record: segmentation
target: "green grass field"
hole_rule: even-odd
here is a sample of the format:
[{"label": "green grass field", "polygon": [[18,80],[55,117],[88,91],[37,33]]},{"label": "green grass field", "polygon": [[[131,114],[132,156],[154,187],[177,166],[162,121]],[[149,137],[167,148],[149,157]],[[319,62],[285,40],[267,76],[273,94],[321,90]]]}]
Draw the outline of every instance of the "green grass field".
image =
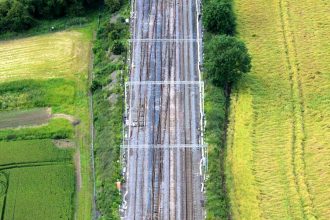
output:
[{"label": "green grass field", "polygon": [[[90,220],[91,213],[90,146],[88,95],[88,74],[90,65],[91,42],[95,23],[89,23],[86,27],[39,35],[35,33],[33,37],[21,38],[14,40],[0,41],[0,121],[2,116],[7,119],[5,128],[0,130],[0,140],[12,142],[0,142],[0,160],[6,160],[5,164],[0,166],[9,176],[10,183],[6,193],[4,219],[74,219],[72,218]],[[36,108],[50,108],[52,113],[66,114],[75,118],[81,122],[74,128],[69,120],[62,118],[51,118],[48,123],[37,126],[16,128],[8,128],[18,124],[22,125],[23,121],[17,122],[19,118],[19,112],[31,111]],[[72,150],[67,150],[69,154],[54,150],[54,145],[49,140],[47,144],[43,141],[50,138],[57,139],[69,138],[74,140],[76,154],[74,163],[72,163],[73,154]],[[35,143],[30,143],[25,146],[19,146],[21,142],[16,140],[35,140]],[[4,198],[0,196],[0,204],[3,204]],[[70,157],[61,158],[62,154]],[[6,115],[12,117],[10,122]],[[75,184],[75,175],[78,181]],[[27,184],[21,185],[24,180]]]},{"label": "green grass field", "polygon": [[55,147],[51,140],[47,139],[41,140],[35,140],[13,141],[8,142],[4,141],[0,141],[0,147],[2,154],[0,158],[0,168],[7,165],[12,164],[16,164],[36,162],[46,162],[67,161],[72,159],[72,150],[62,149]]},{"label": "green grass field", "polygon": [[[4,214],[4,219],[73,219],[74,197],[74,184],[75,180],[74,173],[74,166],[71,164],[56,164],[50,165],[12,169],[8,173],[9,185],[7,190]],[[39,179],[41,175],[43,178]]]},{"label": "green grass field", "polygon": [[4,111],[8,113],[8,111],[24,109],[29,109],[37,107],[51,107],[51,113],[60,113],[75,114],[75,105],[77,101],[76,99],[79,92],[85,92],[77,90],[77,85],[78,83],[73,80],[71,80],[60,78],[55,79],[43,80],[37,80],[25,79],[17,81],[13,81],[1,83],[0,92],[0,111]]},{"label": "green grass field", "polygon": [[53,144],[51,140],[45,139],[43,140],[13,141],[9,142],[0,142],[0,148],[1,152],[0,161],[0,213],[3,213],[3,219],[71,219],[73,215],[74,199],[74,168],[72,161],[73,150],[59,149]]},{"label": "green grass field", "polygon": [[231,100],[231,109],[227,151],[227,185],[231,202],[233,219],[330,219],[330,171],[329,167],[330,157],[330,85],[330,67],[329,63],[330,41],[329,29],[330,23],[329,5],[326,1],[318,0],[305,0],[299,1],[277,0],[267,1],[235,0],[235,8],[238,19],[238,35],[246,42],[253,59],[253,68],[251,74],[243,79],[233,93]]}]

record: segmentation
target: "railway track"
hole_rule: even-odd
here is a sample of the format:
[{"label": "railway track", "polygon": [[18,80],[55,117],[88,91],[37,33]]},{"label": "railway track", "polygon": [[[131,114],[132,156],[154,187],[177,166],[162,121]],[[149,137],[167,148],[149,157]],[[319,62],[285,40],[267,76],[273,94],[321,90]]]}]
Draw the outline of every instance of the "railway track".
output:
[{"label": "railway track", "polygon": [[149,219],[177,219],[200,220],[204,218],[203,172],[201,165],[205,160],[205,153],[203,142],[203,85],[200,81],[199,63],[200,57],[198,17],[199,6],[196,0],[136,0],[132,2],[131,29],[132,33],[130,67],[130,80],[126,85],[126,103],[124,153],[124,173],[126,177],[125,190],[123,197],[122,218],[130,220]]}]

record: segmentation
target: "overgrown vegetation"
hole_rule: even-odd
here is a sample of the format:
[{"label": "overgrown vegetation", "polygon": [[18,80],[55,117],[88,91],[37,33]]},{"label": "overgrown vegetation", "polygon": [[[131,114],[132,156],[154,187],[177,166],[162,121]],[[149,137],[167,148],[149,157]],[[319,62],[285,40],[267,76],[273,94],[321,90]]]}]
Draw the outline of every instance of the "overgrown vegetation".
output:
[{"label": "overgrown vegetation", "polygon": [[[121,180],[121,169],[119,161],[120,149],[122,138],[122,129],[123,95],[124,91],[123,82],[124,76],[127,71],[125,63],[126,59],[127,40],[129,37],[129,24],[126,24],[123,15],[126,19],[129,15],[128,3],[118,12],[119,16],[115,23],[109,22],[109,15],[102,17],[101,21],[94,44],[94,78],[91,87],[93,93],[95,136],[95,152],[96,174],[97,200],[97,208],[100,214],[100,219],[120,219],[119,212],[119,206],[121,203],[121,197],[119,192],[115,185],[116,181]],[[122,56],[113,56],[118,54]]]},{"label": "overgrown vegetation", "polygon": [[126,3],[128,2],[125,0],[104,0],[105,5],[107,8],[108,11],[112,13],[116,12],[121,9],[122,6]]},{"label": "overgrown vegetation", "polygon": [[226,145],[227,129],[231,88],[237,85],[243,74],[249,72],[251,67],[251,59],[243,42],[231,36],[235,34],[236,23],[231,0],[209,0],[204,2],[203,19],[204,26],[207,31],[204,38],[205,48],[205,64],[204,79],[206,83],[205,100],[205,109],[207,125],[206,128],[206,142],[208,143],[209,159],[208,179],[206,185],[207,193],[207,202],[206,206],[207,212],[207,219],[231,219],[230,201],[228,197],[225,171]]},{"label": "overgrown vegetation", "polygon": [[28,29],[36,25],[39,20],[45,19],[49,19],[58,18],[66,16],[76,16],[83,15],[86,11],[97,7],[103,4],[102,0],[64,0],[60,1],[44,0],[43,1],[37,0],[2,0],[0,3],[0,33],[7,32],[7,31],[14,32],[20,32]]},{"label": "overgrown vegetation", "polygon": [[229,202],[225,186],[224,165],[223,160],[225,151],[225,147],[223,139],[225,132],[224,126],[226,122],[226,98],[223,89],[215,86],[208,82],[206,82],[205,93],[205,111],[207,123],[206,126],[206,142],[208,146],[209,157],[208,176],[206,187],[207,205],[206,203],[207,213],[207,219],[211,220],[216,219],[228,219],[229,215]]}]

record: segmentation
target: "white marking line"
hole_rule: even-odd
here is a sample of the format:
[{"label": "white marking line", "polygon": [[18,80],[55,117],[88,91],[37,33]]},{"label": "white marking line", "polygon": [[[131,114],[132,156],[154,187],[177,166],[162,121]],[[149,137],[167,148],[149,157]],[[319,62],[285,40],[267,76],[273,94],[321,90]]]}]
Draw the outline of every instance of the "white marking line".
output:
[{"label": "white marking line", "polygon": [[202,81],[130,81],[125,83],[126,86],[137,85],[204,85],[204,82]]},{"label": "white marking line", "polygon": [[196,43],[202,42],[202,39],[189,39],[191,38],[185,39],[174,39],[176,38],[170,39],[172,38],[164,39],[157,39],[149,38],[146,38],[142,39],[129,39],[128,41],[132,43],[139,42],[145,42],[143,43],[152,42],[150,43],[158,42],[173,43],[190,42],[198,42]]},{"label": "white marking line", "polygon": [[121,145],[121,148],[128,149],[166,149],[183,148],[197,148],[195,149],[206,148],[207,146],[208,145],[190,144],[171,144],[173,145],[167,144],[142,144],[140,145]]}]

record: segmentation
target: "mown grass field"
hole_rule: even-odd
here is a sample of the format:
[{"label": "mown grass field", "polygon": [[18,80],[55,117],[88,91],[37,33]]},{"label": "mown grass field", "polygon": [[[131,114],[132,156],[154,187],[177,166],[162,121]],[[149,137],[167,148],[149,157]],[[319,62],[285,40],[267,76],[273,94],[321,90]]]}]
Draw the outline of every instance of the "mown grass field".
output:
[{"label": "mown grass field", "polygon": [[88,59],[88,43],[86,43],[84,36],[81,32],[74,30],[54,33],[14,40],[0,42],[0,82],[9,81],[20,79],[45,79],[63,77],[72,79],[75,75],[85,71],[88,66],[86,59]]},{"label": "mown grass field", "polygon": [[[4,202],[4,219],[74,219],[90,219],[91,213],[90,146],[88,95],[88,76],[90,68],[91,42],[95,24],[91,23],[82,28],[77,28],[64,31],[45,34],[13,40],[0,41],[0,115],[15,115],[19,112],[32,111],[31,117],[35,117],[38,111],[32,112],[36,108],[46,108],[53,113],[66,114],[75,118],[80,122],[74,127],[69,120],[62,118],[51,118],[48,123],[30,127],[26,126],[19,128],[23,122],[17,124],[13,118],[7,127],[0,130],[0,141],[12,141],[0,143],[0,160],[6,160],[6,165],[1,165],[3,171],[9,175],[9,184]],[[72,150],[66,150],[70,158],[61,159],[62,153],[58,154],[52,143],[45,144],[43,140],[73,138],[76,147],[74,161]],[[35,141],[35,143],[19,146],[22,142],[18,140]],[[18,165],[18,160],[24,161]]]},{"label": "mown grass field", "polygon": [[226,170],[227,182],[231,203],[233,219],[330,219],[330,125],[330,43],[330,24],[329,3],[321,0],[273,0],[269,1],[257,0],[235,0],[235,8],[238,19],[238,35],[246,42],[253,59],[253,68],[251,74],[243,79],[234,91],[231,100],[231,110],[228,137]]}]

